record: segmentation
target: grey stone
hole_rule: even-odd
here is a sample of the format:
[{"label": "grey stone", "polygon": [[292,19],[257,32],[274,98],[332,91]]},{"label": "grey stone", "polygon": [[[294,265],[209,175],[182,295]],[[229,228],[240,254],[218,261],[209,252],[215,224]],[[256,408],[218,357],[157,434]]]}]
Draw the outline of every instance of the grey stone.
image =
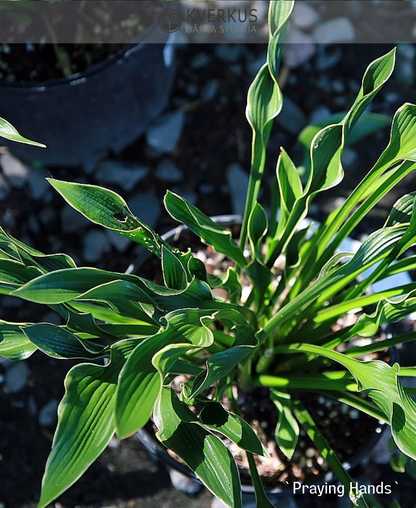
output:
[{"label": "grey stone", "polygon": [[200,483],[179,472],[172,468],[168,469],[169,474],[172,485],[175,490],[182,492],[188,495],[195,495],[201,490],[202,486]]},{"label": "grey stone", "polygon": [[318,12],[311,6],[306,3],[302,2],[297,2],[294,7],[292,15],[290,19],[294,25],[301,29],[310,29],[319,22],[320,16]]},{"label": "grey stone", "polygon": [[318,45],[318,54],[316,60],[316,65],[318,70],[324,71],[332,67],[338,63],[342,57],[342,53],[340,50],[336,50],[330,53],[327,52],[325,47]]},{"label": "grey stone", "polygon": [[219,88],[219,84],[218,80],[214,79],[209,81],[204,85],[204,86],[201,93],[201,97],[204,101],[208,102],[214,99],[216,96],[218,92]]},{"label": "grey stone", "polygon": [[283,102],[283,106],[282,110],[280,114],[277,118],[277,123],[283,127],[292,134],[298,134],[306,125],[307,121],[305,116],[301,109],[293,102],[290,98],[286,97]]},{"label": "grey stone", "polygon": [[233,212],[237,214],[242,214],[244,210],[249,177],[248,175],[237,162],[228,167],[227,172],[227,178],[229,190],[231,194],[233,208]]},{"label": "grey stone", "polygon": [[75,210],[69,205],[65,205],[61,213],[61,224],[63,232],[68,233],[72,233],[80,230],[91,224],[89,220],[85,218],[82,214]]},{"label": "grey stone", "polygon": [[[237,61],[242,54],[244,47],[238,44],[217,44],[215,51],[215,55],[220,59],[225,62],[229,63],[233,63]],[[237,34],[231,34],[234,36]]]},{"label": "grey stone", "polygon": [[171,160],[165,159],[161,161],[156,170],[155,175],[157,178],[163,181],[172,183],[176,183],[182,180],[183,176],[182,174],[175,164]]},{"label": "grey stone", "polygon": [[287,44],[284,45],[283,57],[286,65],[291,68],[295,68],[310,60],[314,55],[316,51],[315,43],[312,37],[293,26],[288,29],[286,40]]},{"label": "grey stone", "polygon": [[52,426],[56,423],[57,419],[57,410],[59,402],[57,399],[52,399],[45,405],[41,409],[39,413],[39,419],[38,417],[39,424],[43,427],[48,427]]},{"label": "grey stone", "polygon": [[24,362],[16,362],[9,366],[6,371],[4,381],[4,385],[3,389],[5,393],[17,393],[23,389],[26,386],[30,371],[26,363]]},{"label": "grey stone", "polygon": [[197,70],[201,69],[207,65],[210,61],[210,57],[205,53],[199,53],[199,54],[195,56],[192,60],[190,65],[192,69]]},{"label": "grey stone", "polygon": [[109,244],[116,248],[119,252],[124,252],[131,243],[131,241],[127,238],[111,231],[107,230],[106,229],[105,235],[106,233],[107,239]]},{"label": "grey stone", "polygon": [[56,219],[57,215],[57,210],[49,206],[42,209],[38,216],[42,224],[47,225],[49,225]]},{"label": "grey stone", "polygon": [[40,226],[38,221],[35,215],[31,215],[28,219],[27,223],[29,227],[30,231],[31,231],[37,234],[40,230]]},{"label": "grey stone", "polygon": [[9,193],[10,189],[10,188],[6,180],[2,174],[0,174],[0,199],[5,199]]},{"label": "grey stone", "polygon": [[261,55],[260,57],[253,59],[252,60],[248,62],[248,71],[253,78],[258,72],[262,66],[266,63],[266,57],[265,55]]},{"label": "grey stone", "polygon": [[158,198],[153,192],[143,193],[137,194],[128,202],[130,210],[143,222],[153,228],[157,223],[160,213],[160,202]]},{"label": "grey stone", "polygon": [[149,128],[146,133],[146,137],[149,147],[161,153],[171,153],[177,145],[181,136],[184,125],[185,117],[182,112],[175,112],[164,116],[159,119],[156,124]]},{"label": "grey stone", "polygon": [[358,155],[356,151],[351,148],[347,147],[346,149],[345,147],[342,157],[342,161],[343,165],[347,168],[351,168],[354,166],[358,159]]},{"label": "grey stone", "polygon": [[406,85],[410,86],[414,83],[415,79],[414,60],[415,62],[416,49],[413,44],[399,44],[397,48],[397,54],[396,75],[399,81]]},{"label": "grey stone", "polygon": [[95,174],[98,181],[108,184],[116,184],[121,186],[124,190],[128,192],[134,189],[135,186],[145,177],[148,172],[147,168],[139,165],[133,166],[129,166],[121,161],[106,160],[100,164]]},{"label": "grey stone", "polygon": [[45,171],[37,168],[29,167],[29,176],[28,180],[30,195],[36,200],[41,199],[50,188],[50,184],[48,182],[45,177]]},{"label": "grey stone", "polygon": [[105,249],[108,245],[107,237],[104,232],[96,230],[90,230],[87,234],[84,239],[84,243],[83,252],[85,261],[90,262],[95,262],[99,261]]},{"label": "grey stone", "polygon": [[329,108],[325,106],[319,106],[314,110],[312,112],[310,118],[310,124],[315,124],[322,121],[327,119],[331,114],[331,112]]},{"label": "grey stone", "polygon": [[337,17],[321,23],[313,30],[313,37],[316,43],[321,44],[328,44],[344,42],[354,42],[356,34],[355,27],[349,19],[345,17]]},{"label": "grey stone", "polygon": [[8,181],[13,187],[20,188],[25,184],[28,178],[29,172],[27,166],[22,163],[19,159],[10,154],[5,154],[1,156],[1,164],[3,172]]}]

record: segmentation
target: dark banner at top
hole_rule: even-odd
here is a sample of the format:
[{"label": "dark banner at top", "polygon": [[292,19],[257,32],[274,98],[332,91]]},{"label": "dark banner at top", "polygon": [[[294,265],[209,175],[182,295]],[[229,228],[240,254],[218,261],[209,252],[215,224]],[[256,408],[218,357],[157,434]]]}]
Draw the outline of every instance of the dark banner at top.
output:
[{"label": "dark banner at top", "polygon": [[[137,0],[97,1],[93,0],[73,1],[4,1],[0,2],[0,44],[24,43],[29,45],[37,43],[68,44],[123,44],[141,41],[152,43],[165,43],[167,38],[174,43],[265,43],[268,38],[267,13],[270,2],[261,0],[253,1],[230,0],[226,1],[179,1]],[[286,44],[375,43],[416,42],[416,2],[403,0],[377,1],[348,1],[316,0],[312,1],[298,1],[291,19],[286,40]]]}]

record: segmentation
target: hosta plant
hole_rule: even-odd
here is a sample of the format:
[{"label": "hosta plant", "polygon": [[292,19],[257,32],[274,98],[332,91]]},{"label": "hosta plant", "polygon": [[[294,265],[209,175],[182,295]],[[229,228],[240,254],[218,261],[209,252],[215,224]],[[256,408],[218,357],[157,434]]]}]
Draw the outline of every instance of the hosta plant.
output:
[{"label": "hosta plant", "polygon": [[[131,436],[153,419],[159,441],[176,454],[227,507],[242,507],[239,470],[221,435],[245,450],[259,507],[271,507],[256,469],[255,456],[268,453],[240,411],[237,391],[251,392],[261,386],[267,390],[278,413],[275,438],[289,460],[297,446],[299,429],[303,427],[343,485],[349,490],[350,477],[300,398],[303,392],[321,392],[390,425],[395,444],[404,455],[416,459],[416,409],[412,390],[401,383],[402,376],[416,376],[416,369],[376,360],[362,360],[364,355],[416,340],[416,332],[383,340],[378,332],[380,327],[416,311],[416,283],[372,293],[367,290],[376,282],[416,267],[416,255],[407,253],[416,242],[416,193],[408,193],[395,203],[383,227],[371,233],[355,253],[339,251],[342,242],[393,187],[416,168],[416,105],[404,104],[393,116],[389,144],[347,199],[314,230],[301,226],[315,197],[343,181],[342,153],[347,144],[358,136],[367,107],[394,71],[395,51],[390,52],[369,64],[356,98],[348,112],[329,125],[302,133],[301,142],[309,144],[302,180],[289,154],[282,149],[277,164],[271,205],[267,213],[258,200],[266,159],[266,150],[273,120],[282,108],[282,97],[277,80],[283,35],[293,7],[293,1],[271,1],[269,16],[270,29],[267,62],[259,71],[248,93],[247,117],[253,132],[252,159],[246,206],[238,242],[226,230],[180,196],[168,191],[164,201],[167,213],[231,262],[227,272],[220,276],[212,276],[190,250],[181,251],[165,242],[158,234],[133,215],[125,201],[113,191],[91,185],[48,180],[69,204],[93,222],[145,247],[160,260],[163,285],[136,275],[78,266],[65,254],[44,255],[0,230],[0,293],[46,305],[62,317],[65,324],[0,322],[0,355],[13,360],[24,360],[38,350],[56,359],[79,359],[83,361],[69,371],[65,383],[66,392],[58,411],[58,424],[43,481],[39,508],[45,507],[75,482],[101,453],[115,433],[120,440]],[[366,497],[349,493],[356,506],[368,506]],[[341,328],[333,326],[346,314],[357,318]],[[349,345],[357,337],[373,338],[364,347],[361,340]],[[212,296],[219,287],[227,297]]]}]

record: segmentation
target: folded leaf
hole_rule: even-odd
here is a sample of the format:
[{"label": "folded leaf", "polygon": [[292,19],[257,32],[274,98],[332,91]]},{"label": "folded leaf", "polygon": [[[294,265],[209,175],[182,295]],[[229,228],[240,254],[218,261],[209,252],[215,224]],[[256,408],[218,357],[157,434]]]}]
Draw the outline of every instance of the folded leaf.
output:
[{"label": "folded leaf", "polygon": [[171,216],[180,223],[184,224],[205,243],[212,246],[216,251],[224,254],[242,266],[247,264],[242,251],[237,245],[232,238],[231,232],[212,220],[198,209],[186,200],[178,195],[168,191],[165,196],[165,205],[166,209]]},{"label": "folded leaf", "polygon": [[242,508],[240,480],[236,464],[232,455],[220,439],[197,424],[188,422],[193,420],[195,416],[184,403],[180,402],[175,393],[169,388],[163,388],[157,402],[154,415],[155,423],[159,430],[157,434],[158,439],[168,448],[177,454],[197,475],[207,488],[229,508]]}]

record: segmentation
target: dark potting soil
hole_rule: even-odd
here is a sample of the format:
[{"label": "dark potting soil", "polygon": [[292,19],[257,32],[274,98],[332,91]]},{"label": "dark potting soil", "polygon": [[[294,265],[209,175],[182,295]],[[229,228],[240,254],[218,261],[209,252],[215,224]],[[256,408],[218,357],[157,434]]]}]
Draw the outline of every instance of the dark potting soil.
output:
[{"label": "dark potting soil", "polygon": [[[16,19],[17,14],[13,9],[14,5],[9,6],[10,12],[7,16],[7,5],[3,10],[0,19],[0,29],[3,39],[7,43],[0,44],[0,80],[8,84],[27,84],[42,83],[72,76],[83,72],[93,65],[100,63],[122,51],[126,47],[123,43],[105,44],[99,42],[93,43],[95,36],[98,42],[102,33],[117,41],[136,42],[154,23],[156,19],[155,15],[161,7],[150,0],[143,0],[139,13],[126,13],[110,2],[100,1],[92,3],[84,2],[79,5],[78,17],[71,28],[74,41],[84,32],[90,34],[91,44],[79,43],[53,43],[65,23],[65,32],[68,32],[68,21],[61,13],[42,18],[36,9],[28,8],[24,15],[20,4],[18,13],[20,17]],[[32,22],[44,27],[45,41],[29,41],[25,44],[15,43],[17,32],[20,42]]]}]

